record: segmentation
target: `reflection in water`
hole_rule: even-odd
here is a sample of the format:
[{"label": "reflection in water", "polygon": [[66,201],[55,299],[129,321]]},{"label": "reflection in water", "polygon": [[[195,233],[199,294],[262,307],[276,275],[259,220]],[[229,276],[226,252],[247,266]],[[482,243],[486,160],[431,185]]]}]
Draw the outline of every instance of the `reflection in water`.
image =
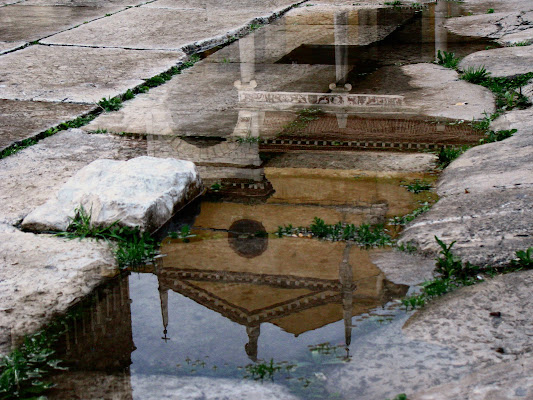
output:
[{"label": "reflection in water", "polygon": [[254,258],[264,253],[268,246],[268,234],[262,224],[258,221],[246,219],[242,219],[237,221],[236,221],[229,227],[228,234],[228,241],[231,247],[239,256],[247,258]]},{"label": "reflection in water", "polygon": [[[405,295],[408,287],[387,282],[382,272],[371,263],[368,252],[348,244],[323,242],[313,240],[269,239],[264,236],[250,238],[249,234],[263,227],[258,221],[240,220],[231,226],[228,240],[218,239],[217,235],[188,243],[170,243],[163,246],[162,251],[167,255],[158,266],[157,271],[162,308],[165,336],[168,323],[168,289],[179,293],[245,327],[249,339],[244,347],[247,355],[255,362],[258,358],[258,343],[261,324],[271,323],[296,336],[340,320],[344,321],[345,337],[344,341],[347,352],[351,342],[352,316],[366,312],[391,300]],[[236,246],[235,238],[242,235],[241,241]]]}]

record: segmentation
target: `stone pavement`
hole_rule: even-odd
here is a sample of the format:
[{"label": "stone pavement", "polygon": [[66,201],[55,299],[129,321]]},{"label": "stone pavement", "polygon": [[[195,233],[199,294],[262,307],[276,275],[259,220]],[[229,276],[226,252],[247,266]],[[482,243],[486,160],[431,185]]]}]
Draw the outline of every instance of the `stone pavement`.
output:
[{"label": "stone pavement", "polygon": [[[18,140],[31,137],[48,128],[96,109],[95,103],[103,97],[115,96],[184,61],[187,52],[220,44],[246,30],[249,24],[265,21],[294,2],[289,0],[261,1],[244,0],[236,4],[212,0],[157,0],[149,4],[135,0],[100,1],[36,0],[0,0],[0,111],[0,149]],[[68,130],[46,139],[38,144],[0,161],[0,253],[0,352],[6,352],[23,334],[31,332],[92,289],[114,265],[108,249],[102,245],[65,241],[58,238],[21,232],[13,227],[34,208],[45,202],[51,194],[79,169],[97,158],[126,159],[146,153],[146,142],[107,135],[92,135],[76,130]],[[531,132],[524,121],[532,120],[529,113],[516,113],[495,122],[507,127],[519,127],[520,134],[504,142],[473,149],[449,168],[438,189],[446,196],[433,211],[415,223],[411,229],[442,223],[476,221],[483,229],[452,230],[443,224],[443,230],[465,238],[464,254],[505,262],[513,254],[510,247],[501,252],[500,237],[525,248],[530,241],[531,156]],[[223,101],[235,102],[235,96],[220,96],[221,87],[211,85],[211,74],[218,74],[225,87],[248,73],[246,62],[238,64],[231,57],[244,55],[235,45],[226,48],[215,62],[206,61],[186,73],[191,79],[188,87],[175,81],[137,97],[119,113],[101,115],[91,126],[147,133],[144,119],[136,115],[139,109],[154,109],[152,118],[170,114],[185,115],[189,106],[189,124],[170,118],[170,128],[197,131],[206,114],[205,105],[195,101],[195,85],[202,86],[214,109],[224,111],[227,106]],[[523,285],[531,286],[530,277],[516,275],[493,282],[493,286],[481,286],[456,295],[448,306],[446,298],[412,322],[406,333],[423,336],[428,342],[428,353],[414,349],[411,360],[423,359],[446,341],[435,327],[446,326],[451,336],[459,329],[469,331],[470,314],[465,311],[449,319],[449,309],[465,309],[474,301],[479,303],[473,320],[486,322],[485,313],[491,298],[492,288],[499,289],[503,301],[511,290],[518,289],[512,303],[506,305],[514,331],[507,331],[503,343],[512,343],[517,334],[525,345],[511,351],[526,353],[514,365],[517,385],[508,385],[516,390],[506,398],[527,396],[520,383],[529,384],[519,369],[530,362],[526,336],[531,337],[530,324],[513,325],[522,301]],[[531,1],[488,1],[470,0],[465,5],[483,14],[489,6],[509,15],[450,20],[449,26],[507,22],[503,31],[489,26],[482,36],[501,37],[527,32],[530,28],[529,15],[514,12],[531,5]],[[404,73],[415,80],[422,72],[440,75],[441,87],[430,87],[431,98],[449,103],[448,83],[468,89],[467,84],[431,65],[404,67]],[[493,384],[495,369],[487,373],[483,370],[461,382],[463,390],[456,399],[494,399],[486,388]],[[298,90],[311,90],[335,74],[333,66],[315,66],[305,71],[306,80],[298,80]],[[475,335],[467,333],[468,344],[462,349],[455,340],[459,354],[472,349],[479,352],[470,362],[481,360],[490,352],[489,362],[499,362],[492,349],[477,349]],[[278,65],[273,53],[268,68],[258,68],[257,77],[275,76],[275,69],[302,70],[289,64]],[[448,399],[449,387],[438,387],[420,395],[420,399]],[[472,104],[472,112],[479,115],[491,101],[486,92],[479,90],[479,97],[485,101]],[[325,0],[315,2],[320,8],[352,6],[354,1]],[[347,390],[353,389],[355,372],[348,368],[339,376]],[[487,212],[505,207],[496,230]],[[480,386],[489,394],[471,397],[466,388]],[[229,121],[218,121],[208,116],[211,128],[236,122],[237,114]],[[496,251],[488,252],[477,245],[488,238]],[[366,43],[380,39],[390,31],[376,30]],[[419,234],[421,243],[432,237],[436,227]],[[260,84],[283,86],[293,82],[258,80]],[[294,13],[294,23],[306,19],[302,8]],[[489,165],[495,184],[483,184]],[[163,96],[175,90],[182,91],[177,101]],[[405,357],[402,366],[412,377],[415,372]],[[318,33],[331,23],[330,16],[313,32]],[[298,31],[297,25],[280,28],[293,33]],[[301,44],[287,42],[286,52]],[[434,113],[442,112],[442,107],[433,103]],[[357,4],[375,5],[383,2],[369,1]],[[438,375],[435,371],[431,384],[437,384]],[[441,220],[448,211],[454,218]],[[381,371],[381,364],[367,366]],[[508,199],[514,200],[513,207],[508,207]],[[412,267],[407,274],[418,275]],[[369,339],[368,348],[372,348],[374,341]],[[382,342],[384,350],[390,343]],[[500,53],[516,52],[504,49]],[[453,113],[451,105],[446,111]]]},{"label": "stone pavement", "polygon": [[[264,23],[298,2],[293,0],[241,1],[238,7],[214,0],[178,1],[159,0],[148,4],[142,0],[95,1],[29,0],[17,2],[2,0],[0,4],[0,134],[0,150],[17,141],[31,137],[51,127],[96,109],[96,103],[104,97],[113,97],[130,89],[184,61],[186,57],[182,49],[195,50],[216,46],[248,30],[252,23]],[[18,100],[14,104],[5,100]]]}]

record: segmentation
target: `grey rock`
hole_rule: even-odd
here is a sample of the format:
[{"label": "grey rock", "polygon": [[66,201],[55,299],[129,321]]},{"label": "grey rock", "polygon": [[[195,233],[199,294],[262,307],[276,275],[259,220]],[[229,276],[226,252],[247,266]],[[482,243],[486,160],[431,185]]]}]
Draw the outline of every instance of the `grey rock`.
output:
[{"label": "grey rock", "polygon": [[452,18],[446,23],[446,28],[452,32],[463,36],[484,37],[497,39],[509,34],[513,34],[533,27],[533,7],[529,6],[527,11],[523,11],[519,9],[508,12],[498,12],[490,14],[485,14]]},{"label": "grey rock", "polygon": [[288,400],[297,400],[298,398],[290,393],[287,389],[277,384],[265,382],[265,383],[226,379],[216,379],[204,377],[182,378],[170,378],[166,376],[134,375],[132,378],[132,387],[135,393],[140,393],[140,397],[144,399],[154,399],[213,400],[275,400],[279,399]]},{"label": "grey rock", "polygon": [[451,348],[466,356],[480,368],[527,355],[531,356],[531,334],[533,330],[533,322],[526,311],[533,306],[533,271],[523,271],[500,276],[476,285],[462,288],[436,300],[414,314],[404,326],[403,331],[408,337]]},{"label": "grey rock", "polygon": [[106,276],[112,276],[116,269],[114,258],[107,244],[103,242],[68,240],[48,235],[39,235],[21,232],[10,226],[0,223],[0,353],[6,353],[23,339],[24,335],[33,333],[59,313],[63,312],[76,301],[89,293]]},{"label": "grey rock", "polygon": [[146,154],[146,145],[143,141],[129,138],[106,135],[89,135],[78,129],[73,129],[66,131],[60,132],[41,141],[37,144],[21,151],[16,154],[0,160],[0,216],[0,223],[16,225],[30,212],[45,203],[53,193],[57,192],[63,184],[79,170],[91,162],[99,158],[125,160]]},{"label": "grey rock", "polygon": [[172,215],[199,195],[202,190],[202,185],[194,164],[187,161],[172,159],[164,159],[144,156],[125,161],[97,160],[83,168],[64,185],[48,202],[34,210],[22,221],[22,228],[39,231],[53,230],[60,231],[66,230],[70,221],[74,216],[74,210],[82,205],[86,211],[91,213],[91,223],[96,226],[108,226],[118,220],[120,225],[132,227],[138,226],[144,231],[154,231],[165,223]]},{"label": "grey rock", "polygon": [[464,70],[468,68],[475,68],[484,67],[494,77],[509,77],[530,72],[533,72],[533,46],[520,46],[516,47],[511,47],[487,50],[473,53],[463,59],[459,65],[459,69]]},{"label": "grey rock", "polygon": [[502,400],[524,400],[533,398],[533,378],[530,373],[533,368],[533,357],[529,355],[526,357],[521,357],[515,361],[508,361],[482,369],[465,377],[459,381],[442,385],[416,393],[408,398],[415,400],[446,400],[452,398],[458,400],[489,400],[493,399]]},{"label": "grey rock", "polygon": [[495,110],[493,94],[487,89],[478,85],[474,85],[459,79],[457,72],[434,64],[421,63],[403,66],[400,70],[411,78],[409,84],[418,90],[406,93],[406,103],[412,106],[420,107],[425,115],[469,120],[482,118],[485,112],[491,113]]},{"label": "grey rock", "polygon": [[496,41],[504,46],[512,46],[518,44],[518,43],[523,44],[533,44],[533,27],[531,28],[514,33],[505,35]]},{"label": "grey rock", "polygon": [[533,246],[533,235],[531,229],[533,225],[533,214],[529,211],[533,196],[533,142],[532,129],[526,127],[530,111],[526,110],[512,113],[494,123],[511,129],[516,126],[520,129],[514,136],[503,141],[472,148],[452,163],[443,173],[437,187],[437,192],[441,198],[433,208],[407,226],[401,236],[400,243],[411,243],[428,255],[436,255],[440,248],[434,239],[434,235],[449,243],[457,241],[454,247],[455,253],[466,261],[481,265],[504,265],[514,258],[515,252]]},{"label": "grey rock", "polygon": [[386,275],[387,279],[397,284],[404,284],[412,286],[431,280],[434,276],[435,260],[416,255],[398,251],[376,251],[371,253],[371,262],[375,265]]}]

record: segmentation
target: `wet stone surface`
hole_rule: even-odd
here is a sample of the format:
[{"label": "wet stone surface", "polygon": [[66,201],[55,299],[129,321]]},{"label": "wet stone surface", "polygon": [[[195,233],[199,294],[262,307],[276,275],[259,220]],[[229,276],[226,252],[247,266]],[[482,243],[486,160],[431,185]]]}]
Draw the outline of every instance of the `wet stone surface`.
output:
[{"label": "wet stone surface", "polygon": [[116,49],[105,49],[66,47],[54,47],[35,45],[0,57],[0,73],[2,77],[2,84],[0,88],[0,99],[21,100],[92,103],[100,101],[104,97],[112,97],[142,83],[141,77],[147,78],[167,70],[184,59],[184,54],[180,52],[153,52]]},{"label": "wet stone surface", "polygon": [[0,150],[10,145],[14,142],[35,136],[41,132],[62,122],[68,121],[93,110],[93,106],[88,105],[51,103],[47,102],[23,101],[0,100]]},{"label": "wet stone surface", "polygon": [[60,31],[68,29],[103,16],[108,13],[114,13],[121,9],[117,7],[69,7],[57,6],[53,7],[43,6],[33,6],[11,5],[0,8],[0,19],[3,23],[0,27],[0,39],[7,41],[24,41],[29,42],[41,39]]},{"label": "wet stone surface", "polygon": [[[318,216],[328,223],[382,223],[436,199],[435,193],[414,195],[404,187],[416,179],[437,180],[431,171],[435,155],[419,153],[447,144],[475,144],[479,138],[467,124],[457,124],[457,119],[471,120],[493,110],[493,98],[486,90],[458,80],[457,73],[432,64],[437,50],[454,52],[461,57],[495,44],[446,32],[446,23],[501,23],[478,32],[493,38],[527,31],[530,16],[499,1],[438,2],[418,13],[414,8],[382,8],[373,2],[326,0],[292,10],[283,18],[212,54],[165,84],[127,102],[120,112],[103,114],[85,129],[148,134],[145,141],[107,135],[89,135],[78,130],[63,132],[0,162],[2,203],[1,232],[0,284],[5,304],[0,350],[5,351],[24,333],[33,331],[93,287],[113,263],[108,246],[23,233],[12,227],[79,170],[96,158],[127,159],[141,155],[181,158],[194,161],[210,192],[158,232],[165,256],[131,274],[123,274],[93,292],[68,322],[70,330],[57,344],[58,355],[71,370],[53,378],[57,386],[49,398],[186,399],[384,399],[405,392],[420,399],[465,398],[479,392],[484,399],[528,396],[531,326],[523,310],[530,302],[531,273],[499,277],[480,286],[460,290],[416,314],[405,312],[400,300],[433,274],[433,260],[387,249],[362,249],[352,243],[315,240],[303,234],[280,238],[273,234],[280,225],[307,226]],[[88,23],[49,38],[46,43],[82,44],[125,47],[120,49],[37,45],[0,57],[0,98],[90,103],[123,92],[184,59],[181,51],[131,50],[125,48],[176,49],[188,42],[188,50],[222,43],[241,25],[287,4],[284,0],[258,5],[249,0],[229,12],[220,1],[157,1]],[[506,263],[516,249],[530,244],[530,133],[528,112],[508,115],[493,124],[521,129],[505,142],[473,148],[449,167],[437,187],[442,200],[407,229],[404,238],[414,237],[420,250],[434,254],[434,233],[455,244],[466,260]],[[64,1],[28,0],[19,13],[62,13]],[[508,14],[450,20],[471,10],[499,7]],[[187,241],[165,232],[180,231],[185,224],[193,228]],[[73,15],[83,14],[87,0],[70,3]],[[271,373],[260,378],[257,367],[272,360]],[[14,19],[8,34],[27,40]],[[497,305],[502,318],[496,321],[488,314]],[[40,30],[48,32],[48,21],[38,20]],[[133,2],[120,0],[111,7],[122,7]],[[494,375],[508,366],[510,373]],[[221,13],[233,16],[221,22]]]}]

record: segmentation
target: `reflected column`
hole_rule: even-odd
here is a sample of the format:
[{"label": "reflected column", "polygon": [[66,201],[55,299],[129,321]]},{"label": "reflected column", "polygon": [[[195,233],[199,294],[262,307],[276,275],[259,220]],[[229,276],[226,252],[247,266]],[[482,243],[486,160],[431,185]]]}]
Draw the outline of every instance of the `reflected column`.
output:
[{"label": "reflected column", "polygon": [[[241,79],[236,81],[234,85],[239,92],[239,103],[241,100],[241,92],[252,91],[257,87],[257,83],[255,79],[255,32],[250,34],[239,40],[240,68]],[[247,137],[245,136],[259,137],[261,124],[264,118],[264,113],[259,110],[253,110],[239,109],[238,121],[233,133],[233,136]]]},{"label": "reflected column", "polygon": [[447,31],[445,27],[448,5],[446,1],[439,0],[435,6],[435,27],[434,25],[435,33],[435,56],[436,60],[439,51],[443,52],[448,50],[447,35]]},{"label": "reflected column", "polygon": [[341,284],[341,292],[343,312],[343,316],[345,331],[345,341],[347,357],[349,357],[349,347],[351,343],[352,325],[353,301],[353,293],[355,289],[355,285],[353,279],[353,270],[349,260],[350,256],[351,244],[347,243],[343,254],[343,258],[339,268],[339,280]]},{"label": "reflected column", "polygon": [[[349,72],[348,59],[348,11],[345,10],[335,13],[334,20],[335,52],[336,82],[329,85],[329,89],[334,93],[348,93],[352,87],[346,80]],[[347,124],[347,112],[336,113],[338,128],[346,128]]]}]

